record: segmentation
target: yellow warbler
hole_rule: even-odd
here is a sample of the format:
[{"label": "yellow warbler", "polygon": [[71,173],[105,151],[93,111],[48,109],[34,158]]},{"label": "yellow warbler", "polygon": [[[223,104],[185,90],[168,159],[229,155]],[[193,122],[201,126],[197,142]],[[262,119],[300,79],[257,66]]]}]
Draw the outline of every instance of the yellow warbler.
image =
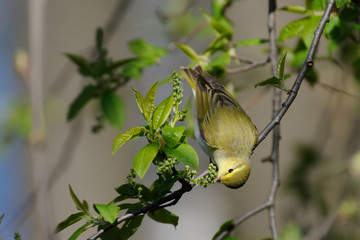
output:
[{"label": "yellow warbler", "polygon": [[257,141],[258,134],[255,126],[240,105],[230,93],[213,77],[208,73],[203,71],[199,65],[193,69],[181,67],[181,71],[191,86],[194,94],[197,113],[197,124],[195,124],[195,135],[201,147],[216,163],[218,170],[217,181],[222,183],[230,188],[238,188],[244,185],[248,178],[250,173],[250,163],[249,159],[253,148]]}]

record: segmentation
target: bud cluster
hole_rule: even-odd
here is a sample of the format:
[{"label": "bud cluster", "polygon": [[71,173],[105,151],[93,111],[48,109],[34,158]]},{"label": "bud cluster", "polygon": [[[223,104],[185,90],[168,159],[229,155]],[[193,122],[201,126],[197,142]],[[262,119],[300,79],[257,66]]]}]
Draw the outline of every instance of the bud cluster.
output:
[{"label": "bud cluster", "polygon": [[183,97],[183,91],[181,79],[179,77],[176,71],[173,71],[172,74],[172,79],[173,91],[172,95],[174,99],[174,105],[176,105],[180,104]]},{"label": "bud cluster", "polygon": [[179,160],[175,158],[168,158],[163,161],[158,163],[157,173],[165,179],[167,175],[172,174],[173,174],[172,169],[173,167],[179,163]]}]

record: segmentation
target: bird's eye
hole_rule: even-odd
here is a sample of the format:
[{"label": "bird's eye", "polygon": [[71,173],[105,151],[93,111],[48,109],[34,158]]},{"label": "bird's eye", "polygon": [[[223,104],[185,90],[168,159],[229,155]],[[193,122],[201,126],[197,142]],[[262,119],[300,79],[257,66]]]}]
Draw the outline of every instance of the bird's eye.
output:
[{"label": "bird's eye", "polygon": [[233,169],[229,169],[228,172],[229,173],[233,172]]}]

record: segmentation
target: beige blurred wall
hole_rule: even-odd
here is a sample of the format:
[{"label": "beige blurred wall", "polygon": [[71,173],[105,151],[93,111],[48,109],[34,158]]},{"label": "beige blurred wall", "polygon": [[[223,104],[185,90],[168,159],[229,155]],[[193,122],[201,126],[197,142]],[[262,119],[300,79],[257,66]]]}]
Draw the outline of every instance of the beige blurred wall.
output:
[{"label": "beige blurred wall", "polygon": [[[63,53],[80,53],[93,44],[95,28],[104,25],[118,1],[114,0],[101,1],[97,0],[48,0],[46,17],[45,62],[45,86],[48,90],[47,129],[47,155],[51,167],[58,160],[65,140],[70,132],[70,125],[65,121],[67,108],[79,91],[79,87],[90,80],[79,77],[74,67],[70,67],[71,73],[69,78],[57,80],[55,89],[53,85],[64,67],[68,62]],[[96,136],[90,132],[97,106],[93,104],[86,107],[79,117],[83,119],[82,135],[75,143],[76,148],[60,177],[53,185],[49,194],[53,209],[54,219],[53,224],[57,223],[76,211],[68,190],[69,183],[80,198],[88,200],[90,204],[97,203],[107,203],[115,197],[116,193],[113,188],[124,183],[133,158],[140,147],[144,144],[143,140],[135,140],[119,150],[115,156],[111,155],[112,142],[120,132],[108,126]],[[169,225],[158,224],[145,217],[142,225],[132,239],[210,239],[221,224],[227,220],[236,218],[266,200],[271,180],[271,165],[260,160],[268,156],[271,144],[271,138],[267,138],[256,150],[252,158],[252,172],[249,180],[245,186],[238,190],[228,189],[218,183],[205,189],[197,188],[183,196],[177,205],[168,209],[181,216],[177,229]],[[308,84],[304,83],[296,100],[284,118],[281,125],[282,135],[280,157],[282,180],[286,173],[289,162],[293,160],[293,150],[297,142],[313,140],[322,109],[326,106],[330,93],[319,87],[311,88]],[[132,0],[131,5],[126,11],[119,28],[109,43],[110,53],[115,57],[128,57],[129,53],[126,47],[127,41],[141,36],[157,45],[165,46],[169,45],[169,39],[165,37],[165,30],[154,13],[156,9],[161,8],[170,2],[165,0]],[[144,123],[137,109],[130,85],[143,92],[156,80],[165,78],[173,70],[190,62],[178,51],[174,51],[159,65],[146,69],[141,81],[132,81],[119,91],[126,103],[126,123],[124,129]],[[240,40],[259,37],[267,37],[267,1],[237,1],[229,13],[236,26],[234,40]],[[232,77],[238,86],[249,86],[238,98],[240,103],[245,103],[249,99],[264,90],[251,87],[257,82],[270,76],[270,65],[251,72],[240,74]],[[237,232],[252,239],[269,238],[267,212],[265,211],[243,224]],[[269,122],[271,115],[271,91],[247,110],[260,131]],[[282,210],[289,198],[280,188],[276,208],[279,230],[287,220],[282,218]],[[329,64],[321,63],[321,68],[327,75],[321,77],[335,84],[341,74]],[[265,47],[240,49],[240,55],[260,60],[265,59],[265,54],[261,54]],[[76,225],[56,235],[57,239],[66,239],[81,225]],[[198,147],[195,141],[191,141],[192,145],[197,147],[202,163],[202,169],[206,168],[208,160]],[[169,95],[169,86],[159,88],[159,98]],[[206,9],[210,9],[210,1],[198,1],[198,5]],[[148,184],[153,180],[154,172],[148,172],[144,181]],[[279,18],[286,19],[293,17],[279,12]],[[89,230],[80,239],[90,236],[95,231]],[[185,86],[185,94],[189,96],[189,87]],[[290,87],[294,76],[286,82]]]}]

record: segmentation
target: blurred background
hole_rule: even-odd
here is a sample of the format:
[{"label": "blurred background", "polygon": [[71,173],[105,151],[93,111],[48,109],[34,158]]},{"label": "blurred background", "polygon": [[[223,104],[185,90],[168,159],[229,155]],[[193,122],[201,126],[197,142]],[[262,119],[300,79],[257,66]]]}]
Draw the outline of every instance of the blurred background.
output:
[{"label": "blurred background", "polygon": [[[131,86],[143,93],[156,81],[166,79],[171,72],[189,64],[189,59],[172,45],[196,26],[190,24],[202,22],[199,8],[211,13],[211,1],[155,0],[77,0],[36,0],[32,1],[10,0],[0,0],[0,125],[1,148],[0,157],[0,214],[5,213],[0,228],[0,239],[12,239],[17,230],[24,239],[68,239],[80,225],[73,226],[55,235],[51,235],[57,224],[76,211],[68,189],[69,183],[80,199],[85,199],[90,203],[107,203],[117,196],[114,188],[123,184],[138,150],[145,144],[144,140],[132,141],[112,156],[112,142],[121,132],[145,123],[136,105]],[[280,164],[281,184],[276,202],[277,225],[283,239],[298,239],[290,236],[313,236],[324,231],[336,239],[355,239],[360,236],[358,228],[359,218],[359,204],[358,185],[360,177],[360,138],[359,82],[342,59],[347,56],[338,51],[336,56],[343,65],[337,65],[330,61],[320,60],[315,62],[319,81],[314,85],[304,82],[296,99],[281,123]],[[180,217],[179,224],[176,229],[172,226],[157,223],[145,217],[143,223],[132,239],[190,239],[211,239],[221,224],[230,219],[235,219],[265,201],[271,185],[272,167],[270,163],[261,161],[269,156],[272,137],[268,137],[256,150],[252,157],[252,173],[246,185],[238,190],[229,189],[217,183],[204,189],[199,187],[184,195],[176,206],[168,208]],[[146,68],[139,80],[132,80],[118,91],[125,104],[125,122],[122,130],[117,130],[108,124],[96,134],[91,132],[99,106],[94,102],[87,105],[76,118],[68,123],[66,116],[70,104],[88,81],[79,75],[76,67],[63,54],[68,53],[90,56],[94,48],[95,30],[101,26],[105,32],[106,45],[110,56],[117,59],[132,56],[126,44],[136,38],[143,38],[152,44],[170,49],[169,53],[159,64]],[[271,76],[270,64],[250,71],[231,75],[228,79],[239,92],[237,98],[261,132],[271,118],[272,108],[272,89],[252,87],[257,83]],[[256,38],[267,38],[267,2],[244,0],[234,2],[227,14],[235,25],[234,41]],[[243,239],[263,239],[270,236],[268,225],[268,212],[264,211],[242,224],[233,234]],[[243,47],[239,49],[238,55],[259,61],[265,60],[268,49],[266,44],[253,47]],[[189,40],[188,44],[201,52],[211,40],[211,32],[205,29]],[[277,15],[278,29],[299,16],[279,11]],[[200,171],[207,169],[208,159],[201,151],[195,140],[191,139],[190,143],[198,152],[201,164]],[[168,96],[172,85],[166,84],[158,88],[157,103]],[[155,177],[155,169],[150,169],[142,182],[149,185]],[[327,55],[326,40],[322,39],[317,56]],[[279,7],[290,4],[302,5],[304,1],[279,1]],[[290,88],[297,74],[294,70],[286,85]],[[185,100],[191,96],[189,86],[184,84]],[[95,232],[93,228],[82,235],[81,240]],[[293,47],[297,41],[289,40],[288,44]]]}]

